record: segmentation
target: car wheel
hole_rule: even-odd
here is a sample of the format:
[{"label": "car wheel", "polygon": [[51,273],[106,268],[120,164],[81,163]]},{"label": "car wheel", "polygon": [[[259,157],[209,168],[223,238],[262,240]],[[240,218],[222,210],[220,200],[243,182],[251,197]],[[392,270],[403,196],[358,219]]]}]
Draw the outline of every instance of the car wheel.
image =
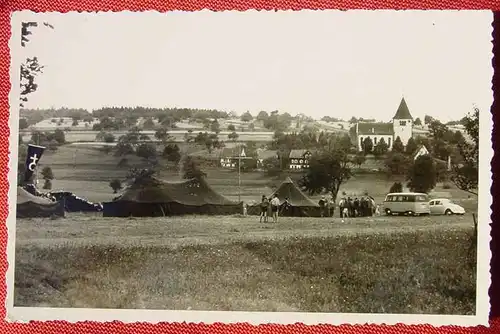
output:
[{"label": "car wheel", "polygon": [[392,213],[390,209],[385,209],[386,216],[387,215],[392,215]]},{"label": "car wheel", "polygon": [[415,215],[413,211],[408,211],[405,213],[409,216],[414,216]]},{"label": "car wheel", "polygon": [[449,209],[448,208],[445,212],[446,215],[451,215],[454,213]]}]

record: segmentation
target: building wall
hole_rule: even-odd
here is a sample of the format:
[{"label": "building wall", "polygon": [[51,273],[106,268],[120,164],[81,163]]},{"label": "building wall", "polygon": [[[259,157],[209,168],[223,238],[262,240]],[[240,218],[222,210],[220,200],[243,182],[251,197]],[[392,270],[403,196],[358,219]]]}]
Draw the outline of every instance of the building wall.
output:
[{"label": "building wall", "polygon": [[391,135],[381,135],[372,134],[368,135],[358,135],[357,141],[358,151],[362,151],[362,143],[367,137],[371,137],[374,146],[383,138],[386,143],[388,146],[389,150],[392,149],[393,140],[393,136]]},{"label": "building wall", "polygon": [[412,129],[413,131],[412,119],[402,120],[396,119],[398,120],[393,120],[394,138],[395,139],[399,136],[404,146],[406,146],[407,142],[411,138],[413,133]]},{"label": "building wall", "polygon": [[299,170],[310,167],[309,166],[309,162],[307,159],[303,158],[290,158],[289,165],[289,169],[292,170]]}]

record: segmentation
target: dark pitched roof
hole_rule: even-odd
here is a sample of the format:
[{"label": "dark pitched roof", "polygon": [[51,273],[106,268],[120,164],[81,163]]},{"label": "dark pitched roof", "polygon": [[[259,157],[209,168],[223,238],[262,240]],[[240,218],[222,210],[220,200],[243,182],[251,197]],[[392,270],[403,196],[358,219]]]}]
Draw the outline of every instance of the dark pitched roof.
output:
[{"label": "dark pitched roof", "polygon": [[410,113],[408,107],[404,98],[402,98],[402,99],[396,113],[393,118],[394,119],[413,119],[413,118]]},{"label": "dark pitched roof", "polygon": [[289,158],[303,158],[306,153],[308,152],[313,153],[309,150],[305,149],[294,149],[290,151]]},{"label": "dark pitched roof", "polygon": [[227,205],[237,203],[228,199],[214,190],[204,179],[199,180],[195,179],[191,179],[179,181],[163,181],[153,177],[147,178],[140,181],[136,181],[124,191],[122,195],[113,200],[116,202],[154,203],[177,203],[190,206],[217,205]]},{"label": "dark pitched roof", "polygon": [[391,123],[384,123],[376,122],[378,123],[366,122],[360,122],[362,123],[358,123],[358,135],[391,135],[394,133],[393,130],[393,124]]}]

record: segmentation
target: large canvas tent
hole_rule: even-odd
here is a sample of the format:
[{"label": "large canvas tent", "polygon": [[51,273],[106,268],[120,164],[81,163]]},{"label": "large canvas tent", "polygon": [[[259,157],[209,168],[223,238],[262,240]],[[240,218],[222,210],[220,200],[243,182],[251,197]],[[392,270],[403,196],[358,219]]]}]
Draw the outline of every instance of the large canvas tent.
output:
[{"label": "large canvas tent", "polygon": [[191,179],[183,181],[173,182],[165,182],[152,177],[135,182],[130,186],[119,196],[112,201],[103,203],[103,216],[108,217],[151,216],[149,217],[195,214],[224,215],[238,214],[242,212],[242,203],[235,202],[230,200],[218,193],[209,186],[205,180]]},{"label": "large canvas tent", "polygon": [[[270,197],[277,195],[281,203],[281,207],[279,209],[279,215],[282,216],[309,217],[320,217],[321,215],[320,206],[305,195],[289,177],[287,178]],[[249,214],[260,214],[260,203],[249,208]],[[289,206],[285,207],[284,203],[287,198]]]},{"label": "large canvas tent", "polygon": [[16,214],[17,218],[54,217],[64,217],[65,213],[64,206],[62,202],[55,202],[50,200],[46,198],[36,196],[30,193],[21,187],[17,187],[17,207]]}]

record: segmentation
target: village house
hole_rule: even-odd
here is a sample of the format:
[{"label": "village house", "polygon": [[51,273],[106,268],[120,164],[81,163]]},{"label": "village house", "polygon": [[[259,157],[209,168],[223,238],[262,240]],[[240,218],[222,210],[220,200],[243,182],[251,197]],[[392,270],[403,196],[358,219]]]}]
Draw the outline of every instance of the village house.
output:
[{"label": "village house", "polygon": [[394,141],[399,136],[404,146],[406,146],[407,142],[413,135],[413,118],[410,113],[404,98],[402,98],[399,106],[391,122],[383,123],[385,122],[359,122],[354,125],[355,129],[355,138],[357,149],[362,152],[362,144],[365,139],[369,137],[372,141],[373,145],[376,146],[383,138],[390,151],[392,149]]},{"label": "village house", "polygon": [[292,170],[301,170],[309,167],[309,159],[310,159],[312,155],[311,151],[304,149],[299,149],[295,150],[291,150],[289,156],[289,169]]},{"label": "village house", "polygon": [[[240,159],[246,158],[246,154],[244,148],[236,147],[228,148],[226,147],[221,151],[220,156],[220,163],[221,167],[230,169],[237,168],[238,166],[238,159],[242,158]],[[240,152],[242,154],[239,156]]]},{"label": "village house", "polygon": [[428,150],[425,145],[422,144],[416,149],[412,156],[412,159],[415,161],[418,157],[430,154]]}]

